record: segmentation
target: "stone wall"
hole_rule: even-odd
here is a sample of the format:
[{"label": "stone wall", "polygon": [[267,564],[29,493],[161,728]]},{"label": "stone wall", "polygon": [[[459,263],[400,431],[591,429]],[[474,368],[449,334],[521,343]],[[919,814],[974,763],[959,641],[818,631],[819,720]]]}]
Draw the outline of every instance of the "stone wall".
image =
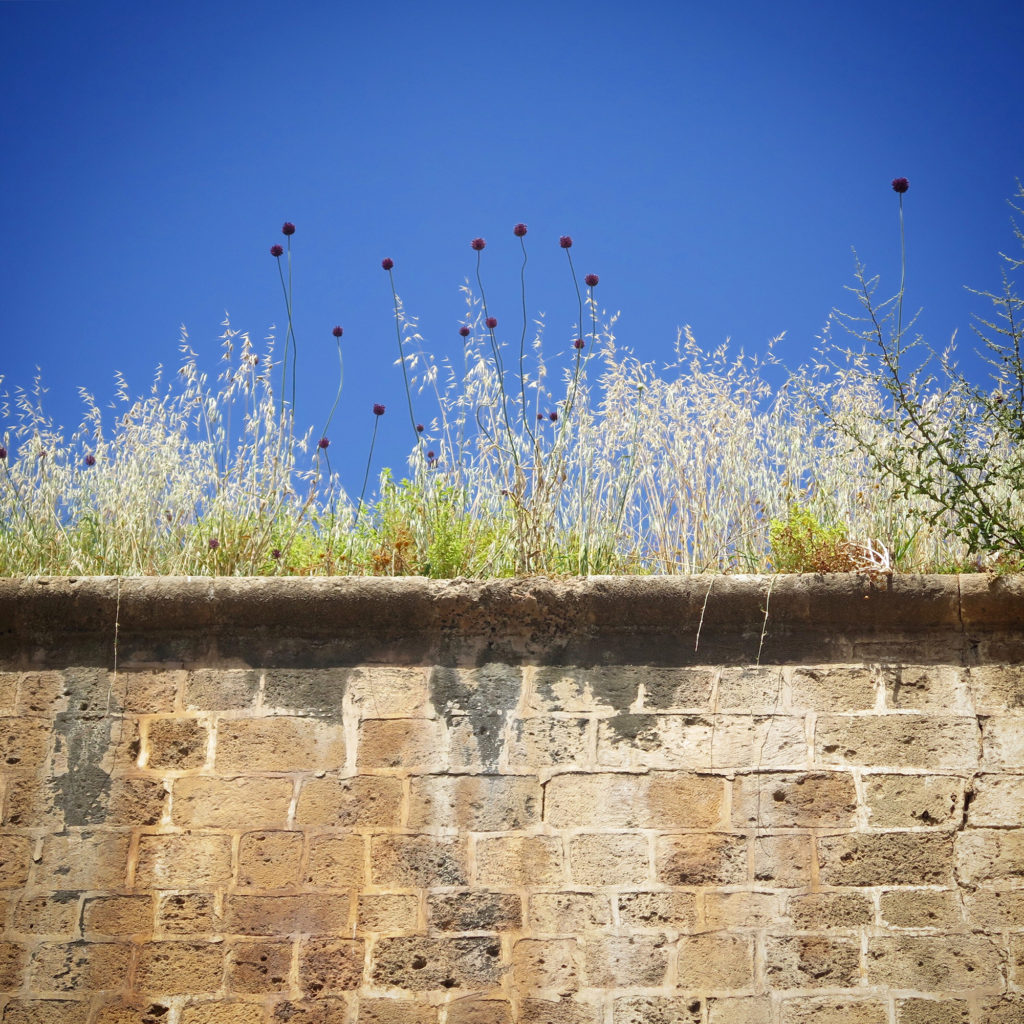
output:
[{"label": "stone wall", "polygon": [[5,1024],[738,1024],[1020,1024],[1024,1008],[1024,580],[981,576],[866,579],[841,576],[428,583],[423,580],[0,580],[0,1020]]}]

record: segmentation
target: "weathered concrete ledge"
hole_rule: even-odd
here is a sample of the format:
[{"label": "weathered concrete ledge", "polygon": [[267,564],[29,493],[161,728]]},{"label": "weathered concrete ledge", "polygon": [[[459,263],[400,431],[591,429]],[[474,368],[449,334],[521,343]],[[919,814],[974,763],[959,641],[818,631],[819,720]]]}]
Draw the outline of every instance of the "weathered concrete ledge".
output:
[{"label": "weathered concrete ledge", "polygon": [[951,658],[967,664],[984,645],[1020,645],[1024,614],[1024,577],[983,575],[896,575],[875,579],[853,574],[762,576],[527,578],[481,581],[414,578],[42,577],[0,580],[0,654],[40,665],[54,646],[73,647],[84,663],[110,661],[116,636],[122,660],[185,661],[210,653],[246,662],[273,649],[280,661],[314,665],[319,660],[443,660],[457,645],[461,662],[468,657],[600,661],[614,648],[616,658],[699,662],[705,659],[774,662],[796,656],[862,657],[908,641],[919,644],[922,661]]}]

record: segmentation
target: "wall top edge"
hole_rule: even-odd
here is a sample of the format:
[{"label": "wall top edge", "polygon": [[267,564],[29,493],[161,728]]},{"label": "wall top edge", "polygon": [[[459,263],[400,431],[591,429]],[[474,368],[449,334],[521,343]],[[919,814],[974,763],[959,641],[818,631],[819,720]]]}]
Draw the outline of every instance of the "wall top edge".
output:
[{"label": "wall top edge", "polygon": [[537,640],[574,637],[679,635],[703,629],[718,636],[758,634],[768,620],[772,634],[868,637],[895,634],[1024,634],[1024,575],[896,575],[872,578],[857,574],[807,575],[752,575],[558,578],[536,577],[490,580],[363,577],[274,578],[200,577],[38,577],[0,579],[0,636],[8,645],[109,629],[115,619],[121,632],[177,635],[254,633],[308,638],[374,635],[379,640],[425,635],[520,636]]}]

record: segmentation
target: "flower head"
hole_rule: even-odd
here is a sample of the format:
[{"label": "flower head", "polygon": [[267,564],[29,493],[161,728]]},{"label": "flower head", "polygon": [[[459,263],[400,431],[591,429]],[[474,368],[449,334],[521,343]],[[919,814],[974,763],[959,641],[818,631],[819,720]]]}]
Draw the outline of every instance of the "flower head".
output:
[{"label": "flower head", "polygon": [[296,228],[294,224],[290,222],[285,222],[282,227],[282,233],[286,236],[290,236],[295,233]]},{"label": "flower head", "polygon": [[571,248],[573,243],[571,236],[560,236],[559,243],[562,248],[565,249]]},{"label": "flower head", "polygon": [[417,423],[416,426],[416,430],[419,434],[420,433],[424,432],[425,426],[421,423]]},{"label": "flower head", "polygon": [[0,445],[0,461],[6,460],[7,456],[7,450],[4,446]]},{"label": "flower head", "polygon": [[485,240],[481,236],[472,240],[470,244],[473,249],[477,251],[481,251],[485,248],[486,244]]},{"label": "flower head", "polygon": [[91,467],[95,465],[96,461],[95,454],[89,453],[85,455],[83,462],[86,466]]},{"label": "flower head", "polygon": [[270,249],[270,253],[275,257],[280,257],[284,251],[283,247],[279,244],[274,244]]},{"label": "flower head", "polygon": [[394,262],[391,258],[387,258],[387,257],[382,260],[381,265],[384,270],[389,271],[394,267]]},{"label": "flower head", "polygon": [[498,322],[496,317],[491,316],[486,319],[486,326],[491,329],[495,328],[497,326]]},{"label": "flower head", "polygon": [[558,415],[557,411],[552,410],[548,415],[549,420],[552,422],[556,422],[558,419]]},{"label": "flower head", "polygon": [[522,223],[517,223],[513,229],[514,235],[521,238],[527,233],[527,228],[526,224]]},{"label": "flower head", "polygon": [[211,551],[216,551],[219,547],[219,540],[215,537],[209,538],[208,546]]},{"label": "flower head", "polygon": [[281,549],[274,548],[271,553],[271,557],[276,560],[280,559],[282,555]]},{"label": "flower head", "polygon": [[459,330],[459,334],[464,338],[468,336],[471,332],[469,327],[464,325]]},{"label": "flower head", "polygon": [[538,412],[536,417],[538,421],[543,421],[544,417],[543,413]]},{"label": "flower head", "polygon": [[340,326],[335,326],[332,331],[333,336],[340,339],[343,335],[343,328]]},{"label": "flower head", "polygon": [[596,286],[599,282],[599,276],[591,273],[586,275],[584,279],[587,286],[592,288]]},{"label": "flower head", "polygon": [[373,403],[373,412],[375,416],[380,416],[384,415],[385,411],[385,405],[377,403]]},{"label": "flower head", "polygon": [[428,450],[426,454],[427,459],[432,462],[437,458],[436,453],[432,450]]},{"label": "flower head", "polygon": [[318,443],[318,448],[322,450],[326,450],[329,446],[330,442],[327,437],[322,437]]},{"label": "flower head", "polygon": [[894,179],[891,184],[894,191],[900,194],[905,193],[909,188],[909,182],[907,178],[903,177],[899,177]]},{"label": "flower head", "polygon": [[579,349],[583,349],[585,346],[585,341],[581,338],[577,338],[574,342],[574,348]]}]

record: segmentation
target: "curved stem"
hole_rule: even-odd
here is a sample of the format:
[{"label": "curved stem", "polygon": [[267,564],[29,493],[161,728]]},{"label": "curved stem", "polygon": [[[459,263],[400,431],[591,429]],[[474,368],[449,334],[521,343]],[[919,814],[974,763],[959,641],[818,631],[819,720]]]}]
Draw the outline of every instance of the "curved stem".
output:
[{"label": "curved stem", "polygon": [[[399,301],[395,287],[392,269],[388,269],[389,279],[393,297],[394,313],[400,360],[404,380],[411,426],[418,446],[422,440],[416,428],[416,421],[412,403],[411,392],[404,356]],[[376,424],[374,435],[376,435]]]}]

